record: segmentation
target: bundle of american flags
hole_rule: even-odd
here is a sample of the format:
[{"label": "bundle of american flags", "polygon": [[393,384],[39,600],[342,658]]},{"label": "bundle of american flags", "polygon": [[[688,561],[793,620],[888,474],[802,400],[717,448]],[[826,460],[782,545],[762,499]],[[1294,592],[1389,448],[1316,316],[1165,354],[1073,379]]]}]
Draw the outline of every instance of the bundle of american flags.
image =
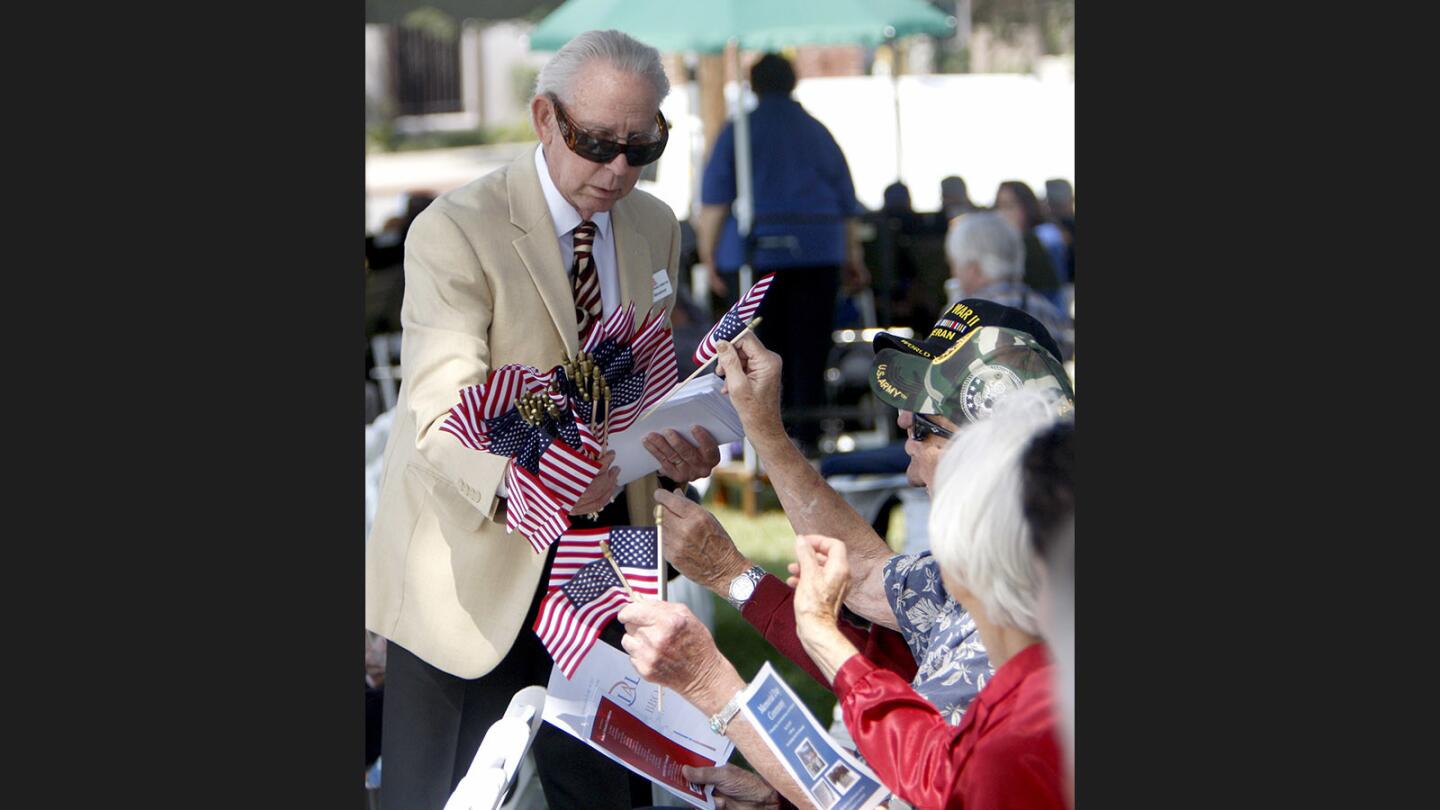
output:
[{"label": "bundle of american flags", "polygon": [[572,676],[604,627],[634,596],[658,597],[659,593],[659,559],[656,528],[627,526],[568,532],[560,538],[548,585],[549,590],[541,604],[533,628],[567,679]]},{"label": "bundle of american flags", "polygon": [[746,324],[758,309],[766,292],[773,281],[775,273],[770,273],[758,280],[722,317],[711,329],[700,342],[693,356],[694,363],[702,367],[716,355],[716,343],[721,340],[732,340],[744,329]]},{"label": "bundle of american flags", "polygon": [[[608,409],[600,421],[607,433],[618,433],[628,428],[643,411],[666,394],[679,378],[671,331],[665,324],[663,311],[653,309],[637,329],[634,325],[634,303],[617,311],[589,332],[580,354],[601,371],[608,395],[603,402]],[[594,421],[592,409],[596,403],[582,396],[579,387],[568,381],[572,376],[566,363],[557,368],[562,378],[561,390],[570,392],[578,418]]]},{"label": "bundle of american flags", "polygon": [[645,407],[661,398],[674,384],[678,375],[671,331],[665,324],[664,310],[652,310],[638,329],[634,327],[633,303],[594,326],[579,355],[544,373],[528,365],[512,364],[493,370],[484,383],[460,390],[460,402],[452,408],[439,426],[469,448],[510,458],[505,477],[507,491],[506,528],[521,533],[539,554],[570,526],[568,515],[595,477],[609,433],[626,429]]}]

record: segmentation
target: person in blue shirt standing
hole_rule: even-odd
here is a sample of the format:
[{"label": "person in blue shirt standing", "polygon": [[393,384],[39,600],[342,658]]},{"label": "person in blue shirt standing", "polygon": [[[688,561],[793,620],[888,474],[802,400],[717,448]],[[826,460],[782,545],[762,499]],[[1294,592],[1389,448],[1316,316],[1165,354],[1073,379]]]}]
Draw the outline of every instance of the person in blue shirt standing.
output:
[{"label": "person in blue shirt standing", "polygon": [[851,175],[843,153],[826,127],[789,96],[797,83],[794,69],[786,58],[772,52],[761,57],[751,69],[751,84],[759,103],[748,116],[752,157],[754,216],[749,246],[741,243],[732,206],[737,196],[733,122],[727,123],[716,140],[703,175],[697,245],[701,261],[710,268],[710,289],[720,312],[738,297],[738,272],[748,249],[753,281],[773,271],[777,274],[758,313],[765,321],[756,329],[765,343],[783,357],[782,408],[789,420],[790,435],[808,449],[814,449],[820,430],[813,410],[825,404],[824,372],[832,341],[833,310],[843,277],[847,289],[856,289],[870,283],[856,229],[857,217],[864,212],[855,197]]}]

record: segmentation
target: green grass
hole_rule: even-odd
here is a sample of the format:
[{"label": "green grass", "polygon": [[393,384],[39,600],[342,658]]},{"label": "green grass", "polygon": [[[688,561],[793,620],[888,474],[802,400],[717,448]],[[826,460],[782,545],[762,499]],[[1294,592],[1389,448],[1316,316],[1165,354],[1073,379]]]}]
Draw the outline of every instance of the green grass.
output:
[{"label": "green grass", "polygon": [[[755,676],[767,659],[792,688],[825,728],[830,725],[836,700],[831,692],[778,652],[722,598],[715,598],[715,636],[717,645],[747,681]],[[772,507],[749,519],[738,509],[706,505],[734,540],[739,550],[770,573],[783,579],[788,576],[787,564],[794,561],[794,533],[784,515],[773,502],[773,494],[769,500],[761,498],[760,505]],[[887,538],[894,549],[904,536],[903,520],[898,509],[892,515]]]}]

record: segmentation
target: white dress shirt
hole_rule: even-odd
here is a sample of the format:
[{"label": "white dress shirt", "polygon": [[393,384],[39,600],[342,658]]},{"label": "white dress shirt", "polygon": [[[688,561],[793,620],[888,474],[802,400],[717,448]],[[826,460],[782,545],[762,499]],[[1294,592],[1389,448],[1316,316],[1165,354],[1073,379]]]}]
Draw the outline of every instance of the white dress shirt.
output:
[{"label": "white dress shirt", "polygon": [[[536,146],[535,163],[544,195],[556,229],[556,234],[567,277],[573,270],[574,248],[574,230],[582,221],[578,212],[560,193],[550,176],[542,147]],[[592,258],[599,278],[602,302],[602,317],[608,317],[619,308],[620,290],[615,244],[609,211],[594,214],[592,220],[598,229],[592,246]]]},{"label": "white dress shirt", "polygon": [[[556,234],[567,277],[572,275],[574,258],[574,230],[582,221],[578,212],[560,193],[550,176],[542,147],[537,145],[535,152],[535,163],[540,182],[556,230]],[[607,317],[617,310],[620,295],[617,259],[609,212],[599,212],[592,219],[597,229],[592,245],[592,259],[599,277],[602,302],[602,317]],[[502,479],[496,492],[499,497],[508,498],[508,489]],[[570,283],[573,290],[573,276]]]}]

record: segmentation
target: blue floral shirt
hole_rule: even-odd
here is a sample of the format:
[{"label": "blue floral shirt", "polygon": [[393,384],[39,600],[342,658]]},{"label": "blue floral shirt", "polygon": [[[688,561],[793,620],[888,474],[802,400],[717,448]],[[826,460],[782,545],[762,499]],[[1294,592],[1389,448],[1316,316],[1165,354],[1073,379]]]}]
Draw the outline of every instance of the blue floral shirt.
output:
[{"label": "blue floral shirt", "polygon": [[994,672],[971,615],[945,591],[937,563],[929,551],[913,555],[896,555],[887,562],[883,572],[886,592],[903,637],[917,661],[918,669],[911,687],[935,706],[951,725],[958,725],[965,710]]}]

